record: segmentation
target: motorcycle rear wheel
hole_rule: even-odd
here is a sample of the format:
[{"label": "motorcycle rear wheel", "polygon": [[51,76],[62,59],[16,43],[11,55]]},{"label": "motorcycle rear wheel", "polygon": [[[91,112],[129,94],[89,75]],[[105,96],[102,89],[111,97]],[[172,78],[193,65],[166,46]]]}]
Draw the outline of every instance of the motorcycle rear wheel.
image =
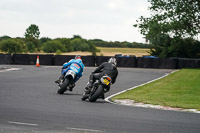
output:
[{"label": "motorcycle rear wheel", "polygon": [[93,93],[94,94],[90,96],[89,99],[90,102],[95,102],[103,92],[104,90],[104,89],[103,85],[99,85],[98,89]]},{"label": "motorcycle rear wheel", "polygon": [[60,87],[60,89],[58,89],[57,93],[59,94],[63,94],[67,89],[68,84],[69,86],[69,81],[66,77],[63,83]]}]

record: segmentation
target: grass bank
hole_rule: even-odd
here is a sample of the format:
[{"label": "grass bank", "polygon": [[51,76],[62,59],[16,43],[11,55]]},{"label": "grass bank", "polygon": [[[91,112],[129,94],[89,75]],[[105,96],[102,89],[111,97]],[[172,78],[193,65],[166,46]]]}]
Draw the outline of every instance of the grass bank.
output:
[{"label": "grass bank", "polygon": [[167,106],[188,109],[195,109],[200,110],[200,69],[181,69],[181,70],[171,74],[168,76],[164,78],[151,83],[145,85],[126,92],[116,96],[112,98],[112,100],[119,99],[127,99],[134,100],[137,102],[147,103],[157,105]]}]

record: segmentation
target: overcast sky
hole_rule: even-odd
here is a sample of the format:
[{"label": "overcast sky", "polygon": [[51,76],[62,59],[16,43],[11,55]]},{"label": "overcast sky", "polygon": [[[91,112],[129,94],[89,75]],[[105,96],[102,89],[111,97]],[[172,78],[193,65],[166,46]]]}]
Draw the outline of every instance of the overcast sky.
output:
[{"label": "overcast sky", "polygon": [[144,42],[143,36],[140,34],[138,29],[133,27],[133,25],[140,16],[149,16],[148,8],[149,4],[146,0],[0,0],[0,36],[7,35],[11,37],[23,37],[26,30],[31,24],[35,24],[39,27],[40,33],[40,37],[48,37],[53,39],[59,37],[63,37],[70,38],[74,35],[79,35],[83,38],[88,39],[101,39],[107,41],[117,41],[140,42]]}]

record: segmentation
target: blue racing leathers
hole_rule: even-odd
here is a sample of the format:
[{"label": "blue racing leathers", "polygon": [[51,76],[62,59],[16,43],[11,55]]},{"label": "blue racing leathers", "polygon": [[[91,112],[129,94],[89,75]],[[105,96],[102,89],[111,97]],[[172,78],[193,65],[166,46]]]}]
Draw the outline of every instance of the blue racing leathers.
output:
[{"label": "blue racing leathers", "polygon": [[84,68],[84,65],[81,59],[73,59],[68,62],[63,64],[63,66],[62,75],[66,75],[65,74],[68,70],[72,70],[76,73],[76,77],[74,81],[72,82],[74,83],[79,80],[80,77],[82,77]]}]

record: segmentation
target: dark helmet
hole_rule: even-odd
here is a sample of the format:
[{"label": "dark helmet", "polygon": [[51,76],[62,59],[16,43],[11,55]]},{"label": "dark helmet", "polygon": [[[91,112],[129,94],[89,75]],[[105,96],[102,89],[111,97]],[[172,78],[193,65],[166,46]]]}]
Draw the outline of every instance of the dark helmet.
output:
[{"label": "dark helmet", "polygon": [[76,55],[75,58],[76,59],[81,59],[81,56],[80,55]]},{"label": "dark helmet", "polygon": [[111,63],[115,65],[116,67],[117,63],[116,58],[113,57],[109,59],[108,62],[109,63]]}]

